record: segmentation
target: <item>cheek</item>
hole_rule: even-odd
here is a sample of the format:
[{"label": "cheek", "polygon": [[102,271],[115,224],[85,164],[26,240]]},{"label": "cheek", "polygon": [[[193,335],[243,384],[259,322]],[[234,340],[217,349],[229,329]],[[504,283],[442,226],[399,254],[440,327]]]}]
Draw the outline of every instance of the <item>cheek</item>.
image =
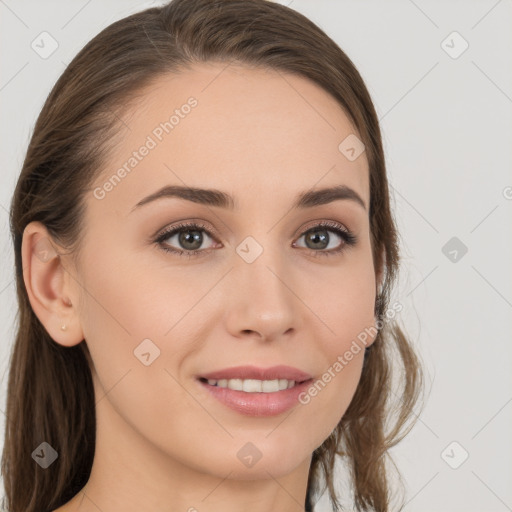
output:
[{"label": "cheek", "polygon": [[[166,439],[170,431],[187,432],[191,425],[184,423],[187,415],[176,415],[176,411],[188,411],[197,408],[197,404],[178,381],[174,362],[180,359],[185,344],[175,348],[172,329],[168,336],[164,336],[186,313],[190,307],[177,295],[170,299],[168,289],[173,288],[151,280],[152,272],[146,268],[123,267],[113,250],[110,260],[103,258],[101,266],[90,265],[82,277],[85,290],[81,310],[81,318],[84,334],[94,365],[94,382],[98,407],[103,408],[98,419],[112,423],[107,429],[112,430],[112,424],[122,432],[126,422],[149,439],[158,440]],[[148,418],[158,418],[158,421],[144,421]],[[185,281],[180,286],[187,286]],[[209,421],[206,414],[204,420]]]},{"label": "cheek", "polygon": [[321,291],[309,295],[312,301],[312,308],[322,321],[322,335],[317,336],[317,350],[324,356],[322,372],[306,393],[301,398],[301,402],[310,408],[310,414],[315,417],[318,425],[323,425],[327,437],[346,411],[353,397],[360,379],[366,346],[372,342],[376,335],[374,311],[375,301],[375,278],[371,259],[363,256],[357,263],[341,268],[339,272],[328,280],[324,279]]},{"label": "cheek", "polygon": [[331,362],[341,353],[348,349],[351,343],[359,334],[372,328],[375,323],[374,313],[376,293],[375,288],[376,284],[371,254],[369,252],[355,255],[345,264],[340,265],[339,270],[322,279],[321,288],[310,296],[318,315],[324,322],[326,329],[323,337],[324,353],[329,354]]},{"label": "cheek", "polygon": [[152,316],[152,308],[147,306],[148,283],[143,274],[125,263],[113,246],[104,247],[99,265],[92,243],[84,254],[83,267],[80,277],[83,288],[80,312],[80,317],[85,339],[93,361],[96,372],[104,394],[118,382],[121,387],[120,379],[127,380],[133,378],[129,374],[143,365],[133,352],[144,339],[156,339],[159,329]]},{"label": "cheek", "polygon": [[338,336],[325,338],[322,347],[326,362],[321,372],[299,399],[306,409],[308,418],[314,421],[320,441],[319,445],[326,439],[335,428],[345,413],[351,402],[360,381],[362,368],[364,362],[365,344],[361,341],[366,335],[368,340],[375,335],[373,324],[365,315],[355,311],[355,316],[340,313],[337,322],[333,324]]},{"label": "cheek", "polygon": [[[132,395],[127,404],[145,401],[150,408],[152,400],[147,397],[147,390],[160,390],[168,397],[178,397],[183,394],[172,387],[177,385],[170,375],[179,369],[180,362],[194,347],[201,318],[205,315],[205,301],[201,302],[202,297],[218,276],[199,272],[191,281],[190,272],[162,272],[148,264],[141,264],[133,255],[129,258],[121,251],[116,251],[116,243],[104,248],[100,266],[96,262],[94,246],[90,244],[85,256],[80,278],[83,288],[80,312],[84,337],[89,348],[99,382],[105,393],[114,386],[129,388]],[[190,408],[192,402],[185,404]]]},{"label": "cheek", "polygon": [[111,246],[104,249],[100,265],[96,264],[94,258],[89,257],[89,264],[85,263],[81,279],[84,290],[83,294],[82,321],[84,325],[85,337],[89,343],[94,344],[96,340],[101,340],[102,350],[107,348],[105,343],[122,351],[127,350],[132,352],[144,339],[165,340],[165,335],[186,312],[188,303],[193,302],[195,295],[190,289],[185,277],[176,272],[166,283],[166,276],[148,264],[141,264],[133,256],[129,258],[121,252],[116,252],[115,247]]}]

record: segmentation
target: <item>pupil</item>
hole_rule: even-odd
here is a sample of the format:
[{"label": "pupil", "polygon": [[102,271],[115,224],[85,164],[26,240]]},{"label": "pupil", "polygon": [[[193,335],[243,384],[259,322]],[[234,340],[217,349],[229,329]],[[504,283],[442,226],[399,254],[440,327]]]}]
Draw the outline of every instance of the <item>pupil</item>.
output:
[{"label": "pupil", "polygon": [[[180,243],[187,249],[194,250],[199,249],[202,243],[202,235],[200,231],[195,230],[191,230],[187,231],[180,232],[179,239]],[[192,244],[192,246],[188,246],[187,244]],[[189,234],[193,234],[190,237]]]},{"label": "pupil", "polygon": [[[318,244],[319,241],[321,246],[320,248],[324,248],[328,246],[329,238],[329,236],[326,230],[320,230],[322,231],[311,232],[311,234],[306,237],[306,243],[308,246],[308,241],[312,241],[314,246],[309,248],[318,248],[319,246],[314,244]],[[324,243],[324,245],[321,244]]]}]

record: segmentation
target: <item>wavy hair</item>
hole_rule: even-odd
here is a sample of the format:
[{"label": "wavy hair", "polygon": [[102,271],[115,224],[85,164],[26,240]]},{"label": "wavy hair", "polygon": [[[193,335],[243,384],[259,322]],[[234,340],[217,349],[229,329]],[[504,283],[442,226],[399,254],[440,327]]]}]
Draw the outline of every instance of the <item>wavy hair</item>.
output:
[{"label": "wavy hair", "polygon": [[[79,252],[85,207],[84,198],[122,132],[119,117],[146,88],[163,75],[181,72],[200,62],[238,63],[297,75],[313,81],[338,101],[363,140],[369,165],[370,197],[369,217],[375,273],[382,271],[385,277],[375,305],[375,314],[383,323],[372,346],[366,352],[360,381],[346,413],[328,438],[313,453],[307,487],[306,510],[312,510],[314,502],[327,488],[334,510],[341,508],[334,487],[334,465],[339,455],[347,464],[352,482],[354,507],[360,511],[388,512],[390,505],[390,486],[387,468],[388,450],[408,432],[413,424],[411,412],[422,388],[422,369],[411,345],[396,321],[386,317],[391,288],[397,276],[399,263],[398,236],[390,206],[386,169],[378,118],[363,79],[348,56],[315,23],[288,7],[264,0],[174,0],[164,6],[149,8],[112,23],[86,44],[66,68],[50,92],[37,119],[11,203],[10,224],[15,254],[15,271],[18,305],[15,342],[10,356],[6,410],[6,425],[1,467],[5,488],[4,509],[10,512],[32,512],[51,511],[67,502],[84,487],[89,477],[95,450],[95,404],[87,343],[65,348],[53,341],[31,308],[23,278],[21,248],[23,232],[29,221],[41,221],[55,240],[74,254]],[[58,450],[58,461],[44,470],[29,456],[43,440]],[[399,370],[398,388],[392,384],[393,371]]]}]

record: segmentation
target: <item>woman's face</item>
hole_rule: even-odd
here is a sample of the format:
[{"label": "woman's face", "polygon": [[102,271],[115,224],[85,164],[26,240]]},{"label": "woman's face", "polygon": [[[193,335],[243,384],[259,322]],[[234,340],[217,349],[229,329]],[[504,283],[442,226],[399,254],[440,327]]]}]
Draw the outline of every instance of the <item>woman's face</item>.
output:
[{"label": "woman's face", "polygon": [[[70,279],[79,322],[92,357],[98,421],[98,442],[108,441],[111,448],[135,437],[145,440],[147,458],[157,456],[203,473],[240,480],[286,475],[302,464],[309,464],[311,454],[333,431],[351,401],[360,377],[364,350],[345,357],[359,334],[373,326],[376,285],[369,231],[369,182],[367,157],[356,144],[355,130],[335,100],[315,84],[292,75],[225,64],[202,64],[180,74],[159,79],[124,117],[122,140],[86,196],[84,235],[78,267],[67,267],[79,283]],[[200,379],[208,374],[245,365],[263,369],[286,364],[314,379],[296,391],[258,394],[215,387]],[[325,193],[315,200],[311,193],[330,187],[348,187],[354,192],[346,197]],[[164,187],[181,187],[181,194],[148,199]],[[278,375],[259,374],[269,380],[294,377],[277,370]],[[182,224],[193,224],[179,233],[161,235]],[[356,240],[352,246],[337,230],[349,231]],[[250,389],[261,382],[231,383]],[[186,188],[217,190],[192,194]],[[320,379],[316,392],[308,393],[311,384]],[[231,377],[258,376],[234,372]],[[275,384],[263,384],[268,391]]]}]

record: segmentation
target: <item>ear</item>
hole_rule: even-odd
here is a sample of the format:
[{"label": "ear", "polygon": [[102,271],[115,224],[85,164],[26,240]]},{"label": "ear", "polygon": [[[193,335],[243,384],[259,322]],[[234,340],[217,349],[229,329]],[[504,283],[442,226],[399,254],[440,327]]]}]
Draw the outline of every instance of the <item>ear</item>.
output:
[{"label": "ear", "polygon": [[[377,270],[375,283],[376,289],[376,301],[379,296],[382,289],[386,267],[386,253],[383,247],[381,255],[381,264],[379,269]],[[377,330],[365,343],[366,349],[370,348],[376,340],[378,335]],[[378,315],[374,315],[375,326],[374,324],[374,328],[379,329],[376,324],[377,316]]]},{"label": "ear", "polygon": [[382,292],[382,286],[384,283],[384,272],[386,268],[386,251],[384,247],[382,250],[381,264],[376,276],[375,283],[376,281],[375,288],[375,294],[378,295],[381,290]]},{"label": "ear", "polygon": [[71,281],[76,282],[64,267],[60,255],[62,249],[53,241],[46,228],[41,222],[31,222],[26,227],[23,234],[21,251],[22,255],[23,277],[29,300],[34,312],[53,340],[64,346],[73,346],[79,344],[84,338],[77,310],[78,296],[71,285]]}]

